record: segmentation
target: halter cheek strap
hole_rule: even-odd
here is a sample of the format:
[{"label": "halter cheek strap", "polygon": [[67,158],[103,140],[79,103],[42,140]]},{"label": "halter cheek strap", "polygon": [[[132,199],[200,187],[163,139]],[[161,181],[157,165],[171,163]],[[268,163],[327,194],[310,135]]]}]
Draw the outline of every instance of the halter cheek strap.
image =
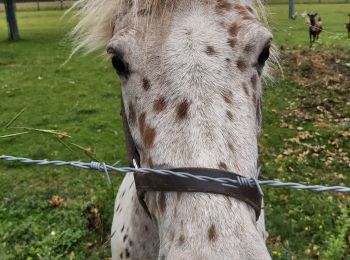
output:
[{"label": "halter cheek strap", "polygon": [[134,167],[133,160],[136,160],[137,165],[140,165],[140,157],[133,139],[131,135],[130,130],[125,111],[125,107],[124,105],[123,98],[121,98],[121,114],[123,122],[123,126],[125,138],[125,142],[127,150],[128,158],[128,163],[130,167]]},{"label": "halter cheek strap", "polygon": [[[183,172],[198,176],[205,176],[215,178],[225,178],[233,180],[236,184],[228,186],[225,186],[218,182],[214,181],[207,181],[191,178],[184,178],[173,175],[162,175],[151,173],[134,173],[134,177],[138,198],[147,215],[152,218],[144,198],[145,192],[150,191],[187,192],[197,192],[219,194],[232,197],[243,201],[252,207],[255,211],[257,220],[259,217],[261,212],[262,198],[263,195],[257,183],[252,180],[231,172],[216,169],[202,168],[176,168],[174,169],[168,169],[174,172]],[[135,159],[137,164],[140,165],[140,157],[131,134],[124,107],[123,99],[121,99],[121,115],[123,119],[123,124],[125,136],[125,140],[127,149],[129,166],[133,168],[133,160]]]}]

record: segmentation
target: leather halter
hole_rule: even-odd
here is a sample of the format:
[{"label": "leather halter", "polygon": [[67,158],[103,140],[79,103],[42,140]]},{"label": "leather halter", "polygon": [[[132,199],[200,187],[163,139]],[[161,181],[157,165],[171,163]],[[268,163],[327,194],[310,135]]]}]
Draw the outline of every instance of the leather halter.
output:
[{"label": "leather halter", "polygon": [[[190,174],[217,178],[227,178],[238,182],[237,183],[236,187],[224,186],[220,183],[215,181],[203,181],[192,178],[183,178],[172,175],[164,175],[149,173],[134,173],[134,177],[138,198],[142,206],[148,215],[152,218],[144,198],[145,192],[150,191],[184,192],[200,192],[226,195],[240,200],[247,203],[249,205],[255,210],[256,216],[256,221],[259,217],[261,212],[262,198],[262,193],[256,183],[246,182],[247,178],[231,172],[222,170],[205,168],[176,168],[172,169],[168,169],[174,172],[185,172]],[[121,115],[123,120],[123,124],[125,136],[125,140],[128,154],[128,162],[130,167],[133,167],[133,160],[136,160],[137,164],[140,165],[140,157],[130,132],[129,126],[124,107],[123,98],[121,98]]]}]

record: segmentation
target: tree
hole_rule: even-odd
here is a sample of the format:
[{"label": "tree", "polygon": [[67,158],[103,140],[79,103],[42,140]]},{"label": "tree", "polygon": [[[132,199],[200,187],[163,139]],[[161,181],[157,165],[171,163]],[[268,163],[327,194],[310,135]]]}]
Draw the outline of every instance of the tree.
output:
[{"label": "tree", "polygon": [[5,8],[8,25],[9,31],[9,40],[19,40],[19,34],[15,12],[15,5],[13,0],[5,0]]}]

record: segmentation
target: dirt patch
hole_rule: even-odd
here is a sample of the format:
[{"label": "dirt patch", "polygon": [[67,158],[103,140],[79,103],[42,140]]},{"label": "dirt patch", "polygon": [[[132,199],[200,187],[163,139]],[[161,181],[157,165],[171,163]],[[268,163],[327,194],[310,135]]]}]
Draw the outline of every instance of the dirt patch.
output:
[{"label": "dirt patch", "polygon": [[295,50],[291,51],[286,51],[282,52],[282,63],[286,77],[292,79],[302,85],[307,87],[308,86],[317,84],[322,85],[330,89],[349,90],[350,84],[350,50],[339,50],[335,51],[323,50]]},{"label": "dirt patch", "polygon": [[325,119],[330,122],[338,123],[350,122],[350,113],[349,109],[350,105],[350,50],[339,50],[335,51],[323,50],[295,50],[293,51],[286,51],[282,53],[281,59],[286,79],[296,82],[305,89],[298,94],[298,99],[301,103],[302,107],[298,107],[304,111],[303,116],[312,117],[310,116],[321,115],[321,120]]}]

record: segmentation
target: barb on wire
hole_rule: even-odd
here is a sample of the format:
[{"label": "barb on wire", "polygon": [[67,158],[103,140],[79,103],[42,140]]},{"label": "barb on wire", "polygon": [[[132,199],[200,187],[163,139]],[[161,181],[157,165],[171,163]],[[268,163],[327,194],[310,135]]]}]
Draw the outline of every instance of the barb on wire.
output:
[{"label": "barb on wire", "polygon": [[283,182],[271,180],[260,180],[252,178],[245,178],[243,181],[242,178],[238,181],[227,178],[216,178],[205,176],[198,176],[183,172],[175,172],[168,170],[144,168],[118,167],[98,162],[90,162],[90,163],[74,161],[68,162],[62,161],[35,160],[21,157],[7,156],[0,156],[0,160],[19,162],[27,164],[47,165],[56,166],[71,166],[86,169],[94,169],[105,173],[107,181],[111,183],[108,172],[113,171],[124,173],[136,172],[148,174],[174,175],[183,178],[193,178],[202,181],[215,181],[220,183],[224,186],[237,187],[242,181],[256,186],[260,189],[259,185],[263,186],[280,187],[290,188],[291,189],[308,190],[320,192],[330,191],[337,192],[350,193],[350,187],[340,186],[305,185],[304,184],[289,182]]}]

